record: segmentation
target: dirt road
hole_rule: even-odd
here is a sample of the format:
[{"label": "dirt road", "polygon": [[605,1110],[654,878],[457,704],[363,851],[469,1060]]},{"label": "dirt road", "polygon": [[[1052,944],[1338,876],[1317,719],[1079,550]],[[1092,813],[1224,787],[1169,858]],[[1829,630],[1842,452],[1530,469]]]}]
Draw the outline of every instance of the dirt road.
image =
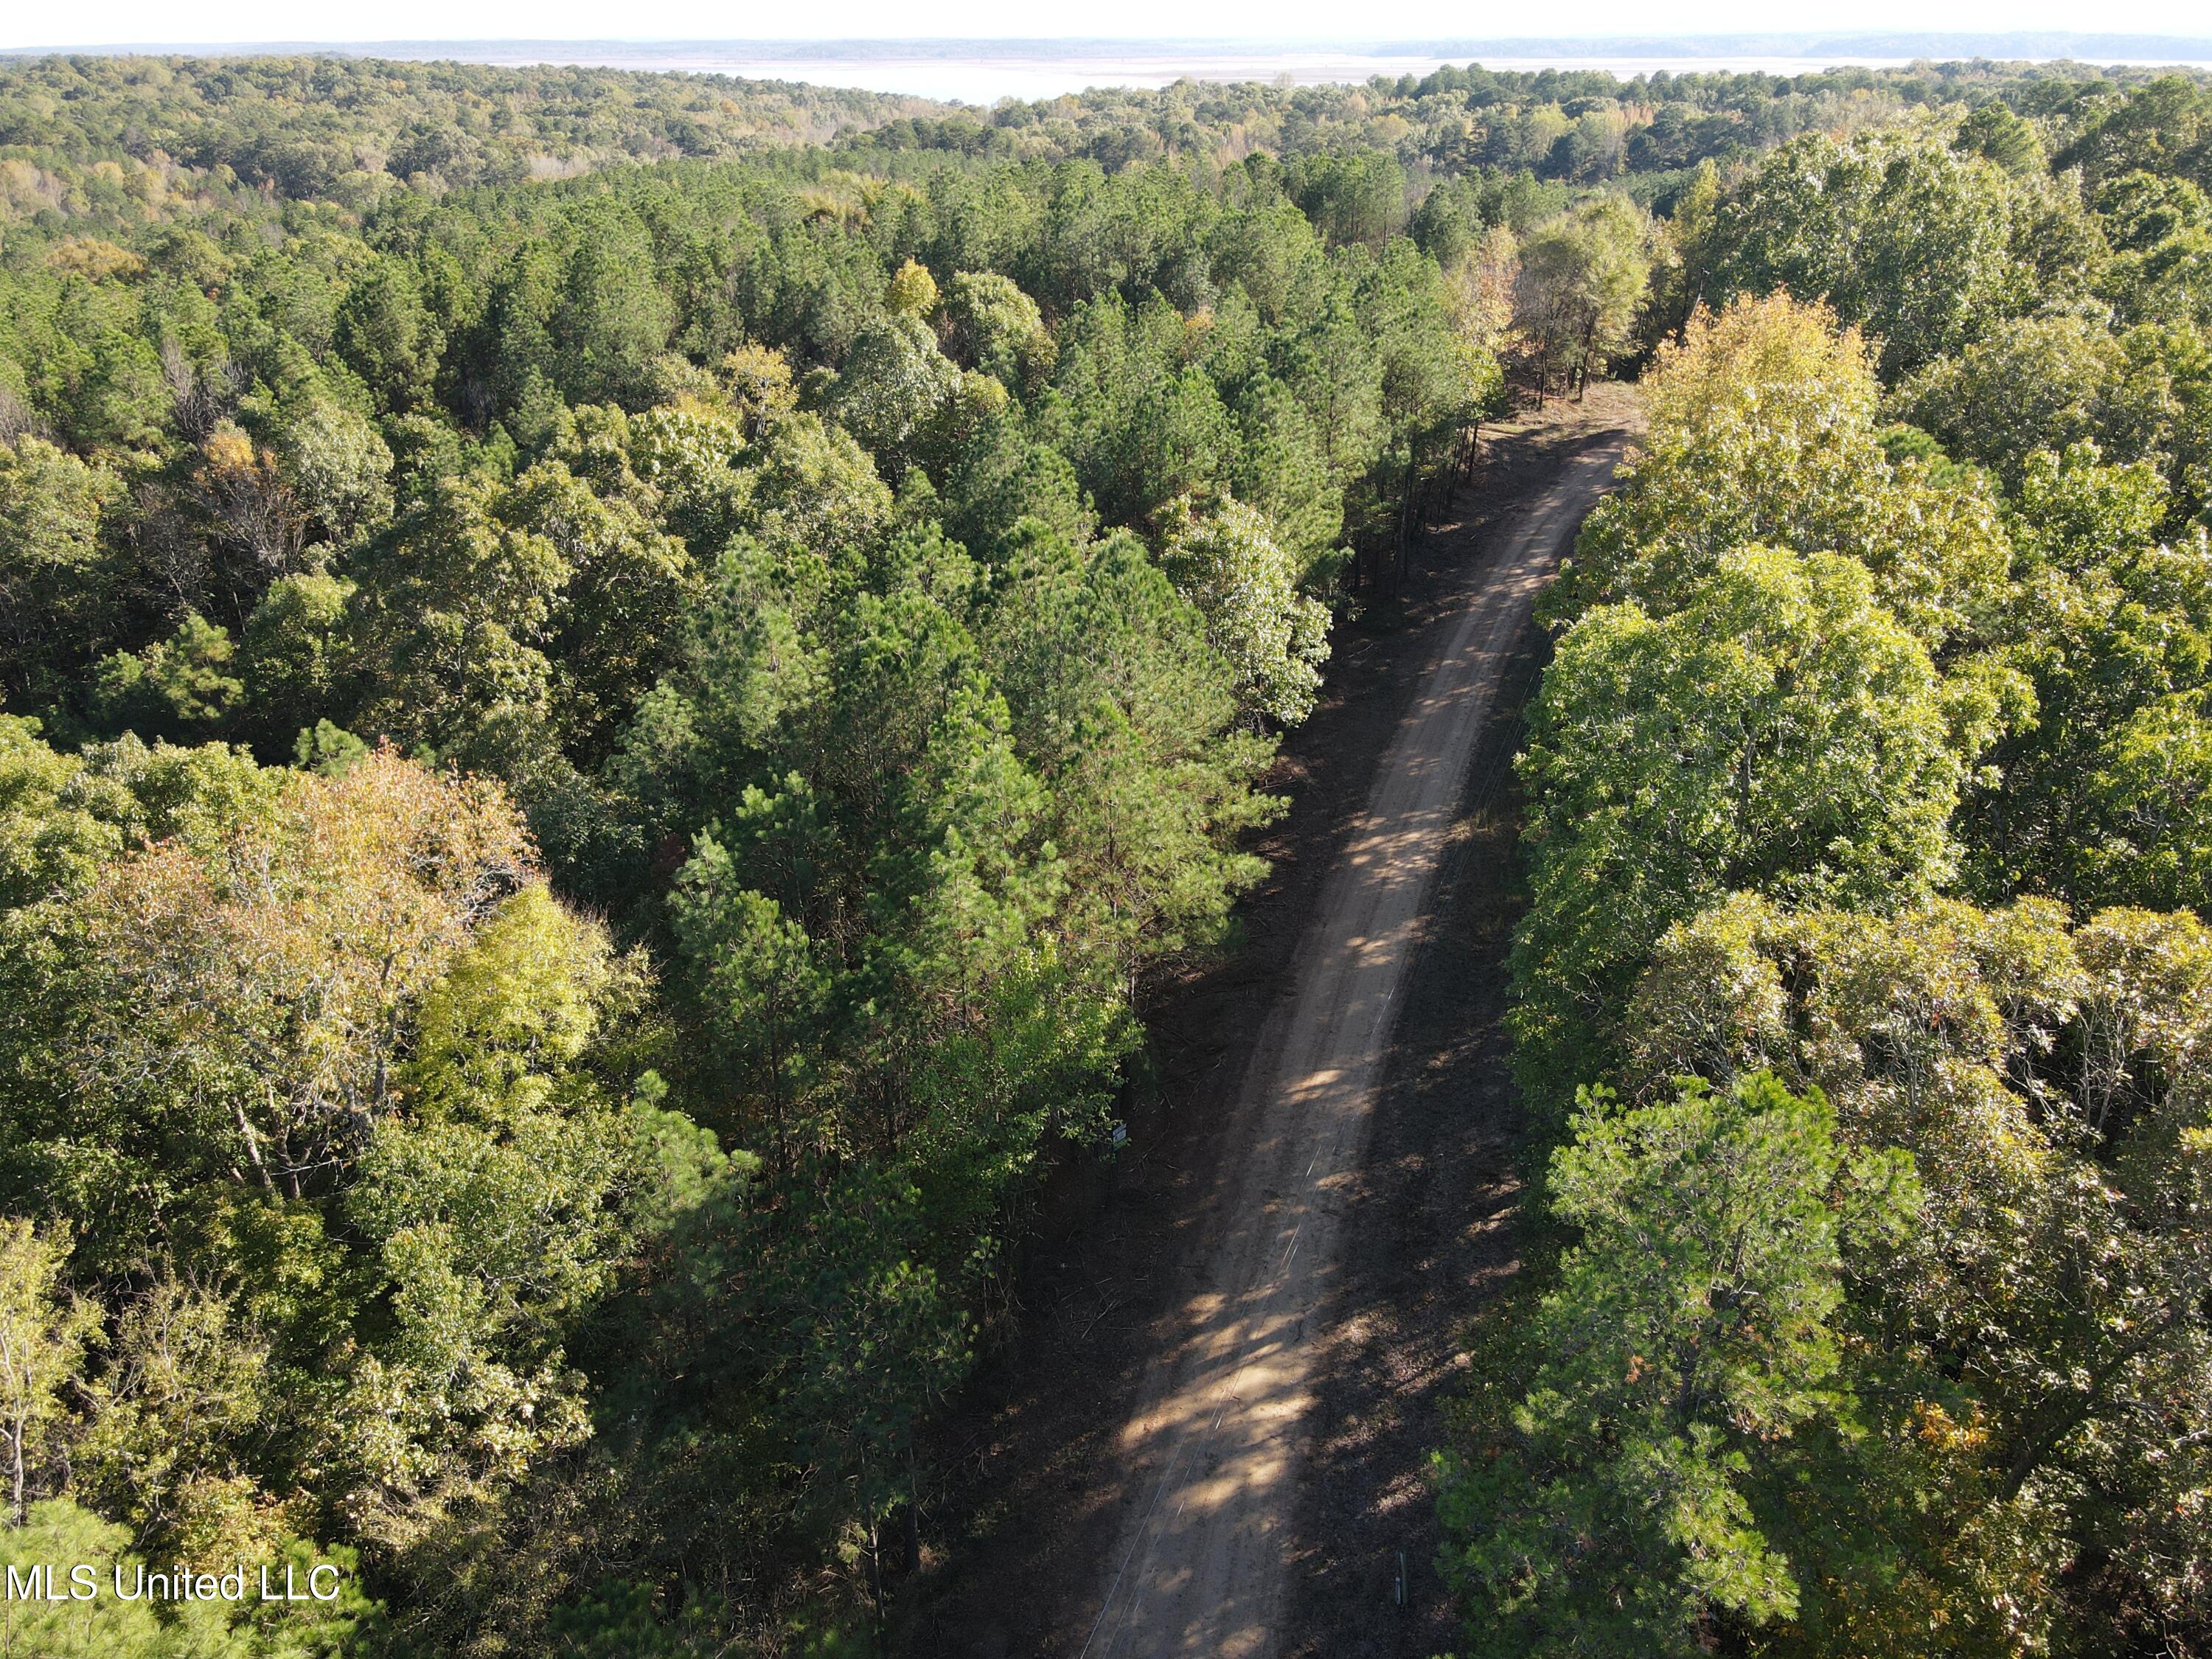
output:
[{"label": "dirt road", "polygon": [[1105,1566],[1103,1601],[1080,1653],[1105,1659],[1188,1655],[1244,1659],[1279,1650],[1286,1604],[1285,1542],[1319,1331],[1310,1328],[1332,1290],[1346,1217],[1342,1189],[1361,1159],[1401,990],[1474,750],[1490,717],[1503,667],[1523,635],[1530,605],[1581,517],[1607,484],[1621,452],[1609,442],[1577,457],[1489,555],[1478,591],[1452,629],[1379,764],[1364,815],[1327,883],[1304,941],[1293,989],[1271,1015],[1244,1082],[1237,1115],[1253,1127],[1203,1288],[1183,1309],[1182,1337],[1154,1363],[1121,1445],[1126,1466],[1145,1473],[1133,1514]]}]

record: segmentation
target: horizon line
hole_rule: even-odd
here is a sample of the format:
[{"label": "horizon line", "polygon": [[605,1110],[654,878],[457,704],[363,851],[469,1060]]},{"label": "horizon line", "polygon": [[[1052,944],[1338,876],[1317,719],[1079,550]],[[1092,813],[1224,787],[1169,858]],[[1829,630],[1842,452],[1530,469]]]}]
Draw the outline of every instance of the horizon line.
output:
[{"label": "horizon line", "polygon": [[173,55],[377,54],[386,50],[617,47],[629,50],[715,48],[775,61],[851,60],[895,55],[1070,58],[1235,52],[1269,57],[1316,51],[1375,58],[1607,57],[1666,51],[1676,56],[1813,55],[1844,49],[1875,50],[1887,58],[2072,58],[2072,52],[2177,49],[2212,53],[2212,36],[2106,32],[2013,30],[1971,31],[1723,31],[1677,34],[1419,38],[1092,36],[868,36],[771,39],[693,36],[485,36],[338,40],[139,41],[0,47],[5,57]]}]

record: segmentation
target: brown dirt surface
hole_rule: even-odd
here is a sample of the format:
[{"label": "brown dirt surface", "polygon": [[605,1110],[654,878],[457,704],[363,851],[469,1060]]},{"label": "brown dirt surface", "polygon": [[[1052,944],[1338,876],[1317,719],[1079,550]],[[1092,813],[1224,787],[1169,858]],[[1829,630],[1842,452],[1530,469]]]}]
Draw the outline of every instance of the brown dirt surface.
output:
[{"label": "brown dirt surface", "polygon": [[1328,701],[1285,745],[1274,782],[1293,809],[1261,847],[1273,874],[1239,909],[1243,937],[1226,960],[1167,989],[1150,1013],[1153,1083],[1127,1107],[1131,1141],[1110,1166],[1072,1159],[1048,1189],[1011,1317],[942,1431],[922,1571],[894,1584],[893,1651],[909,1656],[1429,1655],[1451,1640],[1425,1471],[1464,1314],[1512,1264],[1514,1097],[1504,1063],[1504,951],[1515,912],[1510,754],[1543,646],[1527,607],[1638,422],[1632,396],[1612,387],[1494,433],[1461,518],[1422,539],[1401,592],[1339,630]]}]

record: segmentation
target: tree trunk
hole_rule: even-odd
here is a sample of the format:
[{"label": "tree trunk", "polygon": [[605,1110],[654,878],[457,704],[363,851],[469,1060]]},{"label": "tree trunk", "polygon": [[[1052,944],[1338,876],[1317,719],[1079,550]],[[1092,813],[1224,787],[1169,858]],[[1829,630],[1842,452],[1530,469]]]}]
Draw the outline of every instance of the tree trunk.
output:
[{"label": "tree trunk", "polygon": [[871,1524],[868,1532],[868,1579],[875,1618],[876,1650],[880,1653],[885,1650],[887,1618],[881,1559],[881,1522]]},{"label": "tree trunk", "polygon": [[1393,593],[1401,593],[1408,564],[1411,543],[1418,527],[1419,498],[1418,448],[1409,443],[1408,462],[1404,490],[1394,574]]}]

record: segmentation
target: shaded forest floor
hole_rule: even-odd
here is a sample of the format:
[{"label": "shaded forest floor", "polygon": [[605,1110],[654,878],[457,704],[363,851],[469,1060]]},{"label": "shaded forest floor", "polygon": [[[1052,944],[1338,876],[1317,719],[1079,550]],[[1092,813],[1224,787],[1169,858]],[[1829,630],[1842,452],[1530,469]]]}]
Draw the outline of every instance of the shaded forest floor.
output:
[{"label": "shaded forest floor", "polygon": [[[1111,1165],[1073,1159],[1048,1186],[1008,1320],[937,1437],[921,1572],[894,1583],[893,1652],[913,1658],[1073,1656],[1127,1496],[1115,1453],[1164,1321],[1188,1292],[1237,1149],[1226,1143],[1225,1116],[1269,1006],[1284,992],[1324,876],[1365,803],[1376,765],[1496,530],[1550,483],[1568,455],[1638,421],[1632,393],[1609,386],[1486,433],[1481,468],[1449,520],[1416,544],[1403,585],[1337,629],[1325,702],[1285,744],[1271,786],[1292,808],[1256,845],[1272,873],[1239,908],[1240,938],[1228,957],[1155,993],[1148,1016],[1151,1076],[1124,1108],[1131,1139]],[[1509,1223],[1518,1197],[1512,1156],[1519,1109],[1505,1067],[1504,957],[1516,911],[1518,801],[1510,763],[1546,647],[1533,626],[1510,667],[1497,718],[1479,746],[1437,887],[1357,1189],[1340,1316],[1322,1369],[1292,1548],[1295,1606],[1284,1654],[1426,1656],[1453,1639],[1448,1602],[1431,1565],[1437,1543],[1425,1473],[1465,1312],[1515,1264]],[[1403,1551],[1412,1592],[1401,1609],[1393,1589]]]}]

